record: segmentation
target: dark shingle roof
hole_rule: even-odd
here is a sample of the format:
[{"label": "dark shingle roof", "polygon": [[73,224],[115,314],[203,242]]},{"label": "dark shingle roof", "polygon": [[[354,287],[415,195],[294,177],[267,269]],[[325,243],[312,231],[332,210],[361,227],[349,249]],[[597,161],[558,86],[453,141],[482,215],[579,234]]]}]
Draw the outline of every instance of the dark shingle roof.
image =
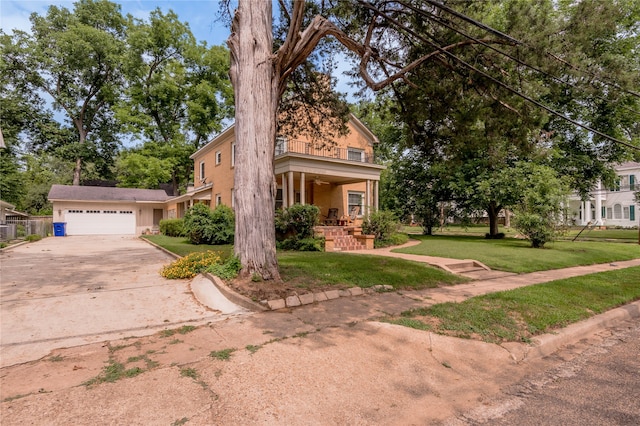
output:
[{"label": "dark shingle roof", "polygon": [[169,198],[168,194],[163,190],[157,190],[129,188],[106,187],[86,186],[52,185],[48,195],[49,200],[99,201],[132,201],[163,202]]}]

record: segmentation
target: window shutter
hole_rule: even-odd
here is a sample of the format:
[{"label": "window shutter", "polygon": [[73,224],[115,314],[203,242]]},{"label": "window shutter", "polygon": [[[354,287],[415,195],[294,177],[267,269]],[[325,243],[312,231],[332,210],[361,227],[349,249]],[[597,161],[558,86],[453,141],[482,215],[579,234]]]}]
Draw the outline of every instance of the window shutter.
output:
[{"label": "window shutter", "polygon": [[635,206],[633,205],[632,204],[629,208],[629,212],[630,216],[629,217],[630,221],[635,221]]},{"label": "window shutter", "polygon": [[606,206],[602,206],[601,209],[601,216],[602,218],[606,218]]},{"label": "window shutter", "polygon": [[629,182],[630,190],[635,190],[635,175],[630,175],[629,178]]}]

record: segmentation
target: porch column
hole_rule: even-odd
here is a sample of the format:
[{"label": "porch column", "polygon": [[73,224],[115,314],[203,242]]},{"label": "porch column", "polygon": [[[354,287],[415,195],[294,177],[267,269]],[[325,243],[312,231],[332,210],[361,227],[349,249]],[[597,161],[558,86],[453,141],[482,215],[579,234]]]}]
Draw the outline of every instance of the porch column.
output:
[{"label": "porch column", "polygon": [[294,193],[294,179],[293,172],[289,171],[291,172],[288,172],[288,201],[289,203],[287,207],[288,207],[292,206],[295,202]]},{"label": "porch column", "polygon": [[283,173],[281,177],[282,181],[282,191],[283,205],[283,209],[286,209],[288,206],[288,197],[287,180],[286,178],[287,174]]},{"label": "porch column", "polygon": [[591,213],[591,199],[589,199],[589,200],[585,202],[586,213],[585,214],[585,224],[587,224],[592,220]]},{"label": "porch column", "polygon": [[602,216],[602,204],[601,193],[600,189],[601,185],[599,181],[596,186],[595,193],[595,214],[596,226],[601,226],[603,225]]},{"label": "porch column", "polygon": [[306,185],[305,178],[305,173],[301,171],[300,180],[300,201],[302,205],[305,205]]},{"label": "porch column", "polygon": [[373,197],[374,210],[377,211],[379,210],[379,181],[374,181],[373,184],[374,184],[373,191],[374,192]]},{"label": "porch column", "polygon": [[370,213],[371,203],[371,180],[367,180],[366,183],[365,203],[364,210],[366,210],[362,213],[367,217],[368,217]]}]

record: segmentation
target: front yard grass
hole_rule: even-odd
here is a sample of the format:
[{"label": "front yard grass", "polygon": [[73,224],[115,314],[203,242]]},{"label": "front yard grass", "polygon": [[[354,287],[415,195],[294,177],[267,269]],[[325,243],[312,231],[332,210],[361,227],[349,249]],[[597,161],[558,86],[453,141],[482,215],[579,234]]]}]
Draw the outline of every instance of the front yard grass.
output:
[{"label": "front yard grass", "polygon": [[[394,289],[407,288],[434,288],[440,285],[451,285],[468,281],[468,279],[454,275],[421,263],[385,257],[323,252],[302,252],[278,251],[278,259],[282,281],[289,287],[312,291],[316,289],[347,288],[356,286],[366,288],[376,285],[391,285]],[[233,246],[194,245],[184,238],[159,235],[148,235],[143,237],[172,252],[182,256],[195,252],[212,251],[221,252],[223,257],[233,255]]]},{"label": "front yard grass", "polygon": [[505,341],[528,341],[531,337],[554,330],[633,301],[640,299],[640,267],[628,268],[550,282],[471,298],[461,303],[445,303],[403,312],[399,317],[382,319],[383,321],[423,330],[429,330],[442,334],[466,338],[477,338],[488,342],[499,343]]},{"label": "front yard grass", "polygon": [[628,244],[597,241],[558,241],[546,244],[544,249],[532,249],[528,241],[511,238],[506,238],[502,240],[487,240],[482,237],[466,236],[435,236],[413,236],[422,243],[412,247],[394,250],[395,252],[462,259],[475,259],[487,265],[492,269],[518,273],[524,273],[570,267],[574,266],[604,263],[640,258],[640,246],[635,244]]}]

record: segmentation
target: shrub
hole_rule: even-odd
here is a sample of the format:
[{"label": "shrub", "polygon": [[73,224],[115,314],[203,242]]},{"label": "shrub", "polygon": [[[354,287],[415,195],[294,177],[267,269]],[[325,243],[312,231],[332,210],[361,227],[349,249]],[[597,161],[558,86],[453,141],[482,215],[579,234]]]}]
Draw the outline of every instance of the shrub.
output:
[{"label": "shrub", "polygon": [[398,231],[400,225],[396,217],[393,212],[381,210],[371,213],[364,221],[362,226],[364,234],[370,235],[374,235],[376,241],[386,241],[390,239],[391,235]]},{"label": "shrub", "polygon": [[316,206],[310,205],[295,204],[284,210],[278,210],[276,213],[276,231],[285,238],[294,236],[298,239],[312,238],[314,234],[313,228],[317,225],[320,213],[320,209]]},{"label": "shrub", "polygon": [[211,216],[210,244],[218,245],[225,244],[233,244],[234,240],[235,226],[235,216],[233,210],[229,207],[225,205],[219,205],[212,211]]},{"label": "shrub", "polygon": [[164,219],[159,222],[160,232],[164,235],[174,237],[179,237],[184,236],[184,219],[180,218],[174,219]]},{"label": "shrub", "polygon": [[217,276],[222,279],[229,280],[235,278],[238,274],[241,268],[241,263],[239,259],[235,256],[231,256],[223,263],[216,263],[211,265],[207,268],[207,272]]},{"label": "shrub", "polygon": [[286,250],[309,251],[323,251],[323,240],[314,238],[314,228],[318,222],[320,210],[317,206],[311,205],[306,205],[296,204],[286,209],[276,211],[275,224],[278,243],[278,248]]},{"label": "shrub", "polygon": [[299,239],[293,236],[277,243],[277,247],[283,250],[306,251],[324,251],[324,238],[307,238]]},{"label": "shrub", "polygon": [[205,252],[192,253],[175,261],[164,267],[161,273],[162,276],[169,279],[176,279],[191,278],[204,271],[212,265],[221,263],[221,257],[220,253],[212,251],[207,251]]},{"label": "shrub", "polygon": [[186,212],[184,220],[184,233],[189,239],[192,244],[233,244],[235,227],[235,218],[232,209],[223,205],[218,206],[215,210],[211,210],[206,204],[198,203],[193,206]]},{"label": "shrub", "polygon": [[40,235],[36,234],[32,234],[25,237],[26,241],[33,242],[41,240],[42,238]]}]

